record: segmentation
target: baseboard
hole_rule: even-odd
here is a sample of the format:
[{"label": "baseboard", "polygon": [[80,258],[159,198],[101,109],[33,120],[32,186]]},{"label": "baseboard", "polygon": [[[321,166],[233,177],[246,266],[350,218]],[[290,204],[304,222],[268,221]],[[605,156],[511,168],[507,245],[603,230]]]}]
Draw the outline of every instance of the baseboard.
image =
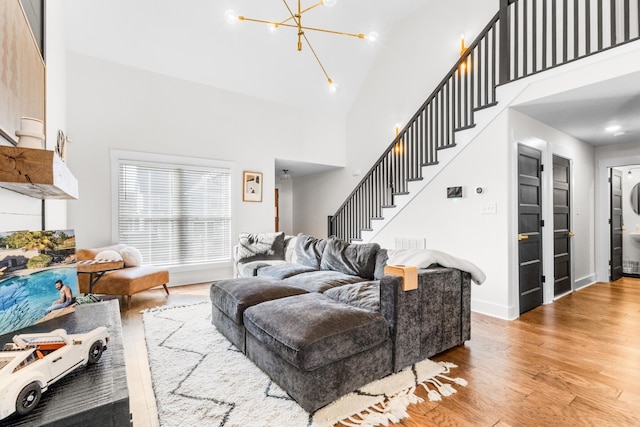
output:
[{"label": "baseboard", "polygon": [[493,303],[472,298],[471,303],[471,311],[482,314],[506,320],[512,320],[516,319],[519,315],[513,313],[516,311],[513,307],[504,306]]},{"label": "baseboard", "polygon": [[578,290],[589,286],[593,284],[597,283],[597,278],[596,274],[592,274],[579,279],[578,279],[574,281],[574,290]]}]

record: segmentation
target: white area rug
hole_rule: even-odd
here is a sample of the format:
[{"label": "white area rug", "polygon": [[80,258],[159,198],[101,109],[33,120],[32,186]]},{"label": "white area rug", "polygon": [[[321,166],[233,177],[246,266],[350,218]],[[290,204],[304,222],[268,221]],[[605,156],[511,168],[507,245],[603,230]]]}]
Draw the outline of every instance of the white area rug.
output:
[{"label": "white area rug", "polygon": [[[143,315],[146,342],[153,384],[161,426],[185,426],[254,427],[277,426],[300,427],[312,426],[327,427],[341,421],[346,425],[371,426],[396,422],[409,416],[406,411],[408,404],[422,402],[421,398],[413,394],[417,386],[426,387],[430,400],[439,400],[456,392],[450,382],[465,386],[467,381],[446,376],[454,365],[426,360],[395,374],[374,382],[341,398],[311,415],[306,412],[265,374],[231,344],[211,323],[211,308],[208,302],[189,306],[163,307],[145,311]],[[348,417],[360,413],[360,417]]]}]

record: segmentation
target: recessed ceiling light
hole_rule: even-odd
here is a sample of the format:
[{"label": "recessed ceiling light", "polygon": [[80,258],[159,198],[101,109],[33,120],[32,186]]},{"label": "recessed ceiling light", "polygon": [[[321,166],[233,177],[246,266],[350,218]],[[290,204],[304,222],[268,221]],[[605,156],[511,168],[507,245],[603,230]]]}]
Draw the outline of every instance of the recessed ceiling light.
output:
[{"label": "recessed ceiling light", "polygon": [[618,125],[612,125],[605,128],[605,131],[609,133],[613,133],[617,132],[622,128]]}]

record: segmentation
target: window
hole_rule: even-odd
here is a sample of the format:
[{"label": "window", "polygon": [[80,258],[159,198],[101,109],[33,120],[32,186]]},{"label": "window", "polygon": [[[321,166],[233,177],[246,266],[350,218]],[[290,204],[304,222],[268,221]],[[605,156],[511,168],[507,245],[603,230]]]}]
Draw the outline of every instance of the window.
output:
[{"label": "window", "polygon": [[[176,164],[125,158],[121,153],[116,153],[117,179],[117,210],[116,241],[133,246],[140,250],[145,264],[169,266],[183,266],[230,261],[231,247],[231,172],[230,167],[203,166],[203,160],[193,159],[194,165]],[[164,160],[189,159],[154,156]]]}]

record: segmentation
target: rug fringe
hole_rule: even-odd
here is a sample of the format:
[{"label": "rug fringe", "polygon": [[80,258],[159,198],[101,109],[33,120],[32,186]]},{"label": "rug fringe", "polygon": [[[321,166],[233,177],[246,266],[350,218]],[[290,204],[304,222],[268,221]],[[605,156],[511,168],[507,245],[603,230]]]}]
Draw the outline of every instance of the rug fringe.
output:
[{"label": "rug fringe", "polygon": [[410,417],[407,410],[410,404],[423,402],[423,399],[414,394],[415,388],[414,386],[391,397],[387,400],[346,419],[340,422],[347,427],[372,427],[381,425],[387,426],[391,423],[397,423],[404,419]]},{"label": "rug fringe", "polygon": [[[408,408],[410,404],[420,403],[425,400],[415,394],[416,386],[406,389],[378,404],[374,405],[367,409],[359,413],[340,421],[340,423],[347,427],[364,427],[387,426],[391,423],[398,423],[404,419],[409,418]],[[458,365],[448,362],[438,362],[443,368],[442,372],[417,384],[426,390],[429,401],[437,402],[442,400],[442,397],[450,396],[458,392],[449,382],[465,387],[469,384],[462,378],[452,378],[446,375]]]}]

